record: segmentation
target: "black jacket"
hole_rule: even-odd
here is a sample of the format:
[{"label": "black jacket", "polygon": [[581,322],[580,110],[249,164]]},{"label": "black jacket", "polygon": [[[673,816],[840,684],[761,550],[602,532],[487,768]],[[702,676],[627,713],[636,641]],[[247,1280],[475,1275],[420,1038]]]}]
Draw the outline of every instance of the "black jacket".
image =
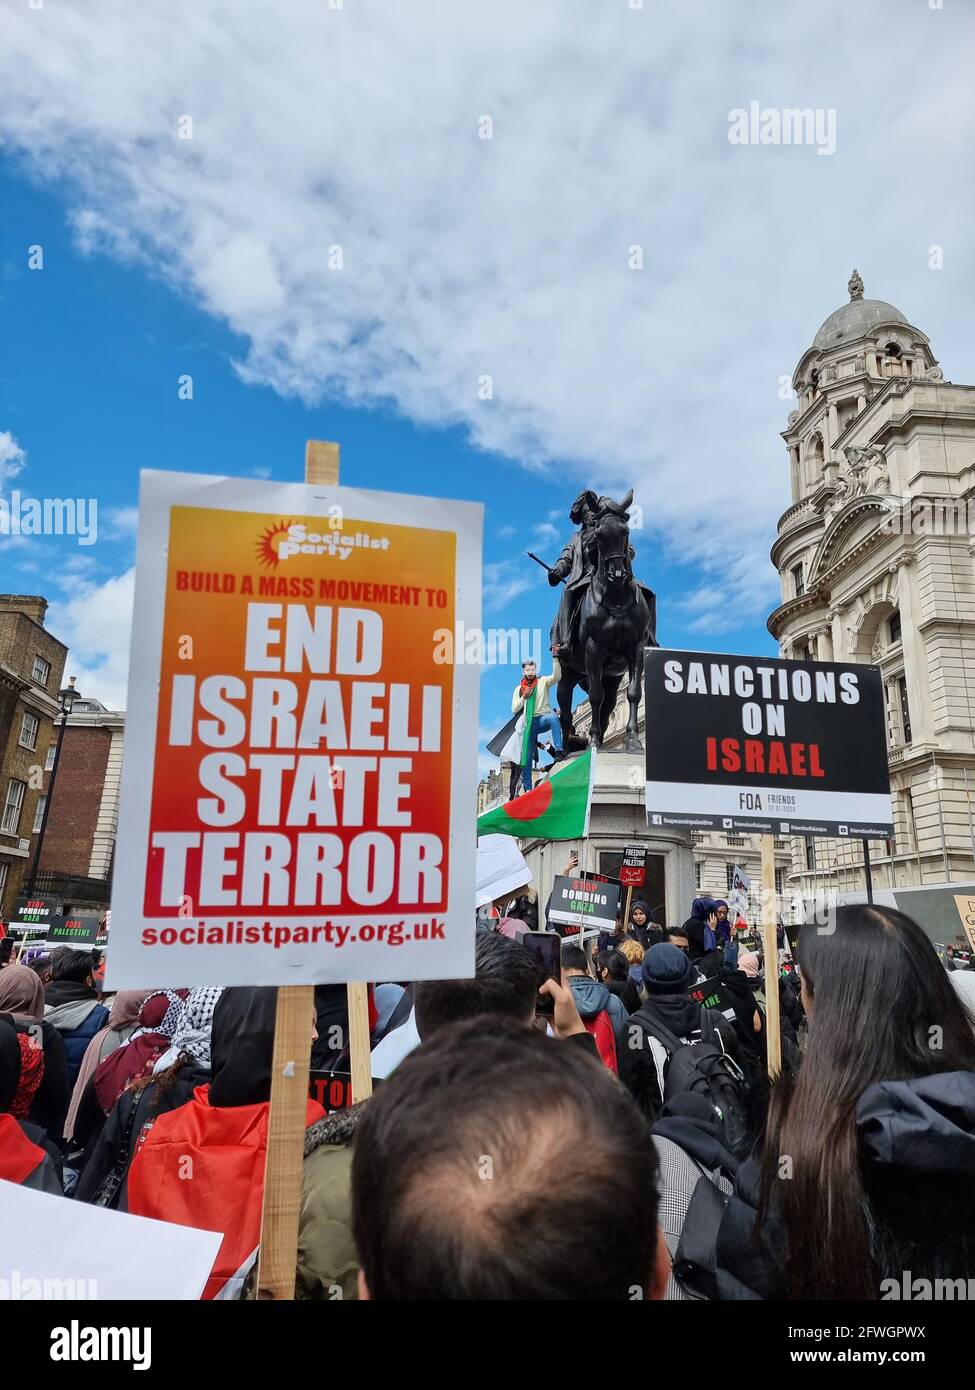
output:
[{"label": "black jacket", "polygon": [[[619,1059],[619,1075],[640,1108],[653,1121],[658,1117],[663,1103],[654,1056],[641,1018],[645,1014],[679,1037],[688,1037],[701,1027],[702,1006],[685,994],[650,996],[628,1023],[622,1055]],[[732,1024],[719,1015],[713,1014],[726,1050],[740,1067],[742,1059]]]},{"label": "black jacket", "polygon": [[[126,1089],[122,1094],[84,1156],[75,1194],[77,1200],[89,1202],[94,1200],[102,1183],[118,1164],[127,1172],[142,1128],[160,1115],[175,1109],[190,1100],[195,1087],[209,1083],[210,1074],[193,1061],[185,1060],[180,1065],[173,1080],[163,1090],[156,1079],[139,1092]],[[125,1181],[112,1207],[123,1211],[127,1210]]]},{"label": "black jacket", "polygon": [[[905,1081],[882,1082],[868,1087],[858,1103],[856,1117],[867,1199],[877,1234],[874,1247],[878,1298],[882,1279],[893,1278],[899,1286],[905,1270],[915,1278],[969,1278],[975,1268],[975,1225],[971,1218],[971,1193],[975,1179],[975,1072],[951,1072]],[[784,1253],[784,1233],[773,1199],[765,1226],[755,1242],[762,1164],[755,1154],[739,1166],[733,1195],[726,1208],[716,1243],[718,1297],[725,1299],[783,1299],[789,1295]],[[709,1163],[714,1147],[713,1129],[696,1120],[686,1121],[676,1142],[700,1162]]]}]

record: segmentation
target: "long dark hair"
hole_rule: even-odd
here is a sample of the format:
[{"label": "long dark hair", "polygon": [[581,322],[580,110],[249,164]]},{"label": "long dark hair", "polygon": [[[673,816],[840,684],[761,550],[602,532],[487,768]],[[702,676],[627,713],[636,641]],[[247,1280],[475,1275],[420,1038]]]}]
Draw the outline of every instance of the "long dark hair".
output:
[{"label": "long dark hair", "polygon": [[[878,1298],[878,1254],[891,1244],[865,1188],[856,1125],[856,1106],[864,1091],[875,1082],[911,1080],[940,1073],[975,1069],[975,1038],[969,1018],[923,930],[903,913],[884,907],[860,905],[837,908],[832,933],[810,925],[801,930],[798,951],[804,987],[813,998],[808,1049],[796,1079],[776,1082],[771,1099],[764,1151],[759,1227],[774,1204],[783,1224],[790,1298]],[[931,1046],[934,1027],[940,1046]]]}]

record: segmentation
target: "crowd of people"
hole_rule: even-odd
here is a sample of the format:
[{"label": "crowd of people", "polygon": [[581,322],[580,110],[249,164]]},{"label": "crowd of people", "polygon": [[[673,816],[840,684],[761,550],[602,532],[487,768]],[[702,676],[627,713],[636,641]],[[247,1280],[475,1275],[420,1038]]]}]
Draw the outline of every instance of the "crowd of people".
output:
[{"label": "crowd of people", "polygon": [[[975,1174],[975,974],[940,959],[921,927],[901,913],[881,906],[840,907],[829,924],[800,928],[791,953],[770,961],[742,947],[725,904],[700,897],[681,927],[658,926],[643,900],[596,941],[564,936],[560,970],[545,973],[524,934],[538,926],[538,907],[525,897],[477,926],[472,979],[370,986],[375,1094],[332,1114],[308,1098],[295,1295],[306,1299],[877,1299],[886,1278],[975,1278],[971,1187]],[[203,1297],[253,1297],[263,1198],[276,1001],[272,988],[180,988],[101,995],[92,954],[64,947],[25,966],[10,959],[0,970],[0,1177],[72,1200],[224,1233]],[[318,1074],[348,1067],[346,990],[317,986],[311,1062]],[[768,1002],[778,997],[782,1034],[782,1072],[768,1081]]]}]

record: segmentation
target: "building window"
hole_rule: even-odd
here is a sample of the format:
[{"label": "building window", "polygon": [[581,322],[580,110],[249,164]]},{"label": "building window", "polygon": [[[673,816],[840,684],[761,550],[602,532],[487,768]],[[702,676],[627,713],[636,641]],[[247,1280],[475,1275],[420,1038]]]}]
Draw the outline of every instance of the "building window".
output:
[{"label": "building window", "polygon": [[32,671],[32,681],[42,687],[46,687],[50,674],[50,664],[39,655],[35,655]]},{"label": "building window", "polygon": [[40,796],[38,800],[35,811],[35,816],[32,830],[32,834],[39,833],[42,825],[47,798],[46,796]]},{"label": "building window", "polygon": [[29,749],[34,750],[36,746],[39,729],[39,721],[37,717],[29,712],[24,712],[19,739],[20,745]]},{"label": "building window", "polygon": [[907,826],[908,846],[911,851],[917,851],[919,844],[914,806],[913,793],[910,789],[904,792],[904,800],[905,818]]},{"label": "building window", "polygon": [[777,896],[782,896],[784,892],[784,869],[781,867],[777,867],[774,872],[775,892]]},{"label": "building window", "polygon": [[801,563],[791,569],[794,587],[794,596],[797,598],[803,596],[805,591],[803,566]]},{"label": "building window", "polygon": [[7,794],[0,828],[4,833],[17,834],[20,816],[27,784],[14,778],[8,784]]},{"label": "building window", "polygon": [[9,865],[6,861],[0,861],[0,901],[4,892],[8,875]]},{"label": "building window", "polygon": [[891,616],[888,622],[889,638],[890,645],[892,645],[901,641],[902,633],[901,618],[898,609]]},{"label": "building window", "polygon": [[817,867],[816,856],[816,849],[815,840],[807,836],[805,844],[805,849],[806,871],[815,871]]},{"label": "building window", "polygon": [[697,889],[700,890],[702,886],[702,874],[703,868],[701,860],[697,860],[695,863],[695,884]]},{"label": "building window", "polygon": [[50,771],[53,769],[56,752],[56,743],[51,743],[47,750],[44,768],[45,771]]},{"label": "building window", "polygon": [[912,741],[912,732],[906,679],[903,675],[897,678],[897,685],[899,693],[901,721],[904,743],[909,745]]},{"label": "building window", "polygon": [[730,894],[734,885],[735,864],[726,864],[726,892]]}]

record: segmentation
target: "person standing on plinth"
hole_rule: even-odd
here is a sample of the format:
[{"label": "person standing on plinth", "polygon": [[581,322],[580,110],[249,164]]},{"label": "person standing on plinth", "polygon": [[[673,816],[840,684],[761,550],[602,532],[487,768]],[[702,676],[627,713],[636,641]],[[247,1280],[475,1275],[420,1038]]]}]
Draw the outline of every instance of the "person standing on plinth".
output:
[{"label": "person standing on plinth", "polygon": [[551,710],[550,689],[561,679],[561,668],[558,658],[553,653],[553,671],[550,676],[538,678],[535,661],[523,662],[523,678],[512,694],[512,711],[515,715],[524,711],[524,724],[521,756],[523,789],[527,792],[533,789],[532,771],[538,734],[546,731],[552,736],[552,757],[557,762],[564,756],[561,727],[558,716]]}]

